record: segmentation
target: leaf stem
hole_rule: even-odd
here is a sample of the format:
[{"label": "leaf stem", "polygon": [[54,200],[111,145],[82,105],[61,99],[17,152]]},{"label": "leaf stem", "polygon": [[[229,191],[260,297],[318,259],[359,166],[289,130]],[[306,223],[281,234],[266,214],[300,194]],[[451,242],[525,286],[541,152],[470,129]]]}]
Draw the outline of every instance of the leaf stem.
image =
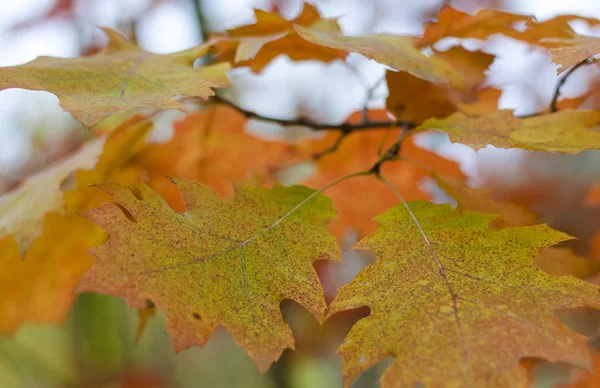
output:
[{"label": "leaf stem", "polygon": [[457,296],[453,289],[440,260],[432,246],[430,241],[416,216],[406,201],[397,189],[382,175],[378,174],[377,178],[387,185],[388,187],[401,202],[417,227],[425,243],[432,255],[436,263],[439,272],[446,286],[451,297],[453,310],[458,331],[460,335],[464,354],[464,362],[469,358],[461,322],[458,313]]},{"label": "leaf stem", "polygon": [[361,171],[349,174],[336,179],[330,182],[316,190],[303,200],[301,201],[288,211],[271,225],[265,229],[259,232],[245,240],[239,246],[244,246],[249,242],[257,238],[270,230],[274,228],[282,222],[288,217],[305,204],[317,195],[323,192],[329,188],[341,182],[355,177],[362,176],[366,176],[372,173],[369,171]]}]

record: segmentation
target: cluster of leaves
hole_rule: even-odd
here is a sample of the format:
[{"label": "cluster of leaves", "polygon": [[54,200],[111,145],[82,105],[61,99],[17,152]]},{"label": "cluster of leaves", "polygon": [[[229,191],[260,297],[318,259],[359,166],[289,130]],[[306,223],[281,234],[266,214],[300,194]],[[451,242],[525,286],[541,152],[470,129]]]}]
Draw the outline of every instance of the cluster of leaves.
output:
[{"label": "cluster of leaves", "polygon": [[[0,68],[0,89],[19,88],[48,91],[59,97],[61,106],[99,136],[68,159],[33,178],[0,200],[3,218],[0,230],[0,334],[13,335],[25,322],[62,323],[72,306],[74,294],[90,291],[120,297],[137,309],[157,307],[164,312],[175,351],[205,343],[216,327],[225,327],[264,373],[295,340],[282,317],[279,304],[287,298],[298,302],[321,322],[336,313],[367,306],[371,314],[353,326],[339,351],[342,357],[344,381],[349,384],[368,368],[390,355],[396,359],[382,377],[383,386],[520,386],[528,379],[518,360],[529,356],[586,367],[590,360],[585,337],[566,327],[555,315],[557,310],[600,304],[597,286],[552,270],[563,260],[577,260],[571,251],[550,247],[572,237],[537,222],[537,216],[519,205],[495,202],[488,191],[470,189],[457,164],[416,146],[413,136],[430,128],[446,132],[450,139],[478,149],[487,145],[570,154],[600,148],[600,136],[592,127],[600,121],[600,111],[577,109],[576,102],[559,111],[558,94],[550,109],[528,117],[517,117],[510,111],[497,109],[499,92],[483,86],[485,71],[494,59],[490,54],[457,46],[441,52],[435,44],[448,37],[484,39],[498,33],[547,49],[562,71],[592,62],[587,59],[600,52],[600,38],[577,36],[568,25],[577,16],[561,16],[541,23],[528,16],[487,9],[472,15],[445,6],[421,37],[387,35],[345,36],[334,19],[322,19],[314,7],[308,6],[293,22],[274,14],[256,10],[256,23],[228,31],[193,49],[165,55],[146,53],[112,30],[104,29],[111,42],[95,56],[68,59],[42,57],[24,65]],[[387,109],[357,112],[340,125],[270,118],[242,109],[214,91],[231,86],[226,73],[231,67],[246,66],[258,73],[279,54],[295,60],[342,61],[348,53],[358,53],[389,67]],[[327,305],[313,264],[319,260],[341,261],[339,242],[350,227],[361,237],[355,248],[372,250],[377,257]],[[152,126],[152,115],[121,116],[134,108],[186,109],[180,98],[204,98],[202,109],[175,123],[174,138],[167,144],[149,144],[145,139]],[[244,132],[245,121],[254,118],[327,132],[322,139],[308,138],[293,142],[267,141]],[[433,204],[420,182],[430,176],[458,202],[458,208]],[[312,173],[300,185],[285,187],[277,183],[288,167],[301,162],[312,164]],[[196,59],[208,55],[209,65],[195,67]],[[109,129],[112,115],[122,120]]]}]

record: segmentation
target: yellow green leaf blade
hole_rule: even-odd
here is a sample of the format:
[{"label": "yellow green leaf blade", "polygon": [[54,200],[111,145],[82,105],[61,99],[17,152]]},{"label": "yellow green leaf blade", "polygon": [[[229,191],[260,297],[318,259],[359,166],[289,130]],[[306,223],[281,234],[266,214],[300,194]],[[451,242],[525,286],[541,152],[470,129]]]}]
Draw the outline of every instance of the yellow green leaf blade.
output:
[{"label": "yellow green leaf blade", "polygon": [[559,112],[526,118],[517,119],[511,111],[503,110],[488,113],[475,117],[471,117],[461,113],[456,113],[444,119],[428,119],[417,129],[436,129],[446,132],[453,142],[459,142],[477,149],[482,148],[490,144],[500,148],[522,148],[530,150],[574,154],[587,150],[600,148],[600,132],[595,131],[591,128],[600,122],[600,112],[565,109]]},{"label": "yellow green leaf blade", "polygon": [[184,106],[172,98],[176,96],[196,96],[206,99],[214,94],[213,88],[226,87],[230,85],[226,72],[229,68],[228,63],[198,68],[193,67],[194,60],[208,52],[209,46],[200,46],[184,51],[164,55],[145,52],[129,42],[117,32],[104,28],[110,40],[107,47],[96,56],[76,58],[63,58],[41,57],[23,65],[0,68],[0,90],[12,88],[47,91],[59,97],[61,106],[86,126],[91,127],[106,117],[136,108],[156,108],[185,110]]},{"label": "yellow green leaf blade", "polygon": [[234,200],[223,202],[213,190],[199,183],[182,180],[177,183],[188,208],[185,213],[176,213],[153,191],[141,184],[128,188],[113,184],[101,186],[114,202],[86,212],[86,216],[106,230],[111,236],[106,244],[91,251],[97,261],[90,271],[85,274],[78,290],[98,292],[125,298],[133,307],[144,307],[149,300],[164,311],[175,348],[181,350],[196,344],[204,345],[213,330],[219,327],[227,327],[238,344],[244,347],[262,372],[287,348],[295,346],[291,330],[283,321],[279,307],[281,300],[294,299],[322,321],[326,307],[323,292],[312,264],[317,259],[338,260],[340,253],[336,241],[327,231],[327,224],[335,214],[329,199],[301,186],[284,188],[279,186],[269,189],[237,187]]},{"label": "yellow green leaf blade", "polygon": [[586,339],[561,323],[553,312],[557,310],[595,304],[600,301],[597,287],[571,277],[553,277],[538,269],[533,260],[541,248],[553,245],[570,237],[543,225],[493,230],[488,225],[495,217],[476,213],[459,214],[448,205],[435,205],[423,202],[409,203],[431,245],[430,249],[408,212],[400,205],[379,217],[380,229],[359,242],[357,247],[370,249],[376,254],[377,260],[362,270],[350,284],[342,288],[330,308],[329,314],[368,305],[372,312],[353,327],[339,350],[343,360],[344,380],[349,383],[370,366],[391,355],[397,360],[382,376],[382,387],[414,386],[420,383],[425,386],[461,387],[468,386],[497,387],[524,386],[527,379],[518,362],[520,357],[536,357],[582,365],[588,362]]},{"label": "yellow green leaf blade", "polygon": [[425,55],[416,47],[412,37],[388,35],[354,36],[346,36],[336,31],[313,28],[294,25],[295,30],[301,37],[310,42],[318,45],[340,50],[359,53],[370,59],[398,70],[406,71],[419,78],[436,83],[450,83],[462,89],[462,81],[458,73],[445,61],[434,56],[430,57]]}]

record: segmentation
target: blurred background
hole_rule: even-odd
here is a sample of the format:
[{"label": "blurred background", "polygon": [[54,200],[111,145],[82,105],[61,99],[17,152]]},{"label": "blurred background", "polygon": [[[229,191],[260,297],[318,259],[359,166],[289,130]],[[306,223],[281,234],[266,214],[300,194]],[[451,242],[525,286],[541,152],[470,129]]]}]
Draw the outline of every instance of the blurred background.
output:
[{"label": "blurred background", "polygon": [[[297,342],[297,352],[288,351],[263,377],[225,331],[215,333],[205,349],[193,348],[174,356],[161,313],[131,311],[122,300],[91,294],[80,297],[65,327],[26,326],[15,338],[0,340],[0,386],[72,386],[84,376],[90,386],[145,387],[149,386],[222,387],[341,387],[340,359],[333,354],[352,324],[369,310],[335,316],[322,327],[307,312],[291,301],[281,304],[286,321],[292,326]],[[0,66],[20,65],[42,55],[72,57],[92,54],[105,45],[106,38],[96,25],[117,29],[147,51],[158,53],[177,51],[201,44],[206,34],[253,22],[253,7],[276,12],[293,19],[303,7],[300,0],[0,0]],[[574,156],[499,149],[489,146],[477,152],[459,144],[451,144],[444,134],[427,134],[419,139],[421,145],[459,162],[473,185],[492,188],[499,199],[530,198],[545,221],[585,240],[600,228],[600,214],[583,205],[586,197],[600,178],[600,152],[588,151]],[[339,122],[363,106],[366,91],[382,77],[386,68],[359,55],[349,55],[350,66],[312,62],[292,63],[285,55],[276,59],[259,75],[240,68],[230,73],[234,85],[229,94],[240,106],[266,115],[292,119],[302,115],[316,121]],[[8,192],[32,175],[68,154],[90,137],[89,132],[58,106],[58,98],[48,93],[13,89],[0,92],[0,193]],[[313,0],[324,17],[338,17],[343,31],[348,34],[390,33],[416,36],[445,3],[471,14],[482,8],[496,8],[535,15],[541,21],[563,13],[600,18],[600,3],[596,0],[454,0]],[[558,78],[556,68],[545,51],[497,34],[485,42],[469,41],[462,43],[470,47],[478,47],[497,56],[487,73],[487,85],[503,90],[498,107],[515,110],[516,115],[534,113],[549,106]],[[344,265],[325,274],[324,287],[329,301],[337,288],[350,280],[372,258],[353,252],[345,254]],[[586,66],[573,75],[561,92],[567,98],[589,94],[600,77],[598,66]],[[159,142],[169,141],[173,120],[183,117],[181,112],[169,112],[158,119],[150,139]],[[568,377],[569,368],[556,368],[540,374],[533,384],[543,388]],[[285,137],[282,129],[251,121],[246,129],[270,137]],[[373,387],[386,362],[364,374],[355,387]],[[384,82],[374,91],[370,107],[384,107],[387,88]],[[579,20],[571,25],[580,34],[599,35],[600,31]],[[433,183],[426,181],[421,183],[434,193],[438,203],[450,200]],[[103,381],[104,376],[119,376],[116,384]]]}]

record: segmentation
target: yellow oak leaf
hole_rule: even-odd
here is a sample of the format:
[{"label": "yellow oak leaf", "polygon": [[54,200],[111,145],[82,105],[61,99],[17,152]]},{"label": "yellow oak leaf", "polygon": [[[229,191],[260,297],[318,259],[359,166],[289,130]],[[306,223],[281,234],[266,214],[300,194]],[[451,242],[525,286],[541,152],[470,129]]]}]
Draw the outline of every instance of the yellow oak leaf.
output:
[{"label": "yellow oak leaf", "polygon": [[216,38],[214,51],[220,54],[217,60],[229,60],[240,66],[248,66],[255,72],[261,72],[275,57],[284,54],[294,61],[306,60],[317,60],[328,62],[338,59],[342,60],[348,55],[344,51],[328,48],[311,43],[299,37],[294,29],[294,24],[316,28],[321,30],[339,32],[337,21],[332,19],[322,19],[315,7],[309,4],[305,4],[302,13],[292,21],[287,20],[276,13],[255,10],[256,23],[226,31],[226,36]]},{"label": "yellow oak leaf", "polygon": [[134,108],[157,108],[186,110],[183,105],[171,97],[178,96],[197,96],[205,99],[215,94],[211,88],[230,86],[226,72],[230,66],[223,64],[194,68],[194,61],[205,54],[210,46],[204,45],[171,54],[154,54],[143,51],[114,30],[103,28],[110,40],[109,45],[95,56],[76,58],[62,58],[40,57],[33,61],[19,66],[0,67],[0,89],[17,88],[46,91],[56,95],[60,100],[60,105],[86,126],[91,127],[103,119],[111,115],[125,112]]},{"label": "yellow oak leaf", "polygon": [[115,201],[87,211],[84,215],[102,227],[110,236],[107,243],[90,251],[96,260],[92,268],[84,275],[78,288],[79,292],[92,291],[125,298],[133,308],[145,307],[151,302],[164,312],[175,349],[179,351],[196,344],[204,345],[213,330],[220,326],[228,329],[237,343],[247,350],[261,372],[265,372],[273,361],[277,360],[283,350],[295,346],[290,328],[283,321],[279,305],[283,299],[296,300],[322,322],[326,308],[324,295],[313,265],[314,260],[339,260],[341,255],[337,242],[327,231],[327,224],[335,214],[329,199],[301,186],[286,187],[278,186],[268,189],[237,186],[234,199],[223,202],[212,188],[197,182],[179,180],[177,185],[186,203],[187,212],[181,213],[172,210],[158,194],[142,184],[125,187],[115,184],[106,184],[101,187]]},{"label": "yellow oak leaf", "polygon": [[142,116],[135,116],[122,122],[109,134],[102,153],[96,165],[93,169],[75,171],[74,176],[75,187],[71,190],[67,190],[64,194],[65,208],[70,215],[95,207],[108,200],[108,196],[93,186],[98,184],[113,180],[125,184],[135,182],[142,178],[140,169],[134,163],[139,154],[148,147],[146,136],[152,127],[152,122]]},{"label": "yellow oak leaf", "polygon": [[[458,204],[457,211],[462,212],[475,212],[500,216],[491,221],[490,226],[497,229],[509,227],[526,226],[534,225],[538,221],[539,217],[528,209],[516,203],[495,201],[492,197],[491,191],[487,189],[478,189],[467,187],[462,181],[446,178],[437,177],[436,181],[440,187],[456,200]],[[569,248],[550,247],[542,249],[535,259],[536,265],[549,274],[555,276],[569,275],[580,278],[585,278],[597,273],[600,268],[600,263],[585,257],[578,256]]]},{"label": "yellow oak leaf", "polygon": [[480,52],[471,52],[461,47],[454,47],[447,51],[435,53],[436,57],[447,61],[458,73],[462,80],[463,90],[458,90],[446,84],[433,83],[414,76],[406,72],[387,71],[386,76],[389,93],[386,103],[387,108],[400,120],[410,121],[418,124],[431,117],[445,117],[457,111],[459,103],[475,101],[477,97],[477,89],[485,79],[484,72],[492,62],[494,56]]},{"label": "yellow oak leaf", "polygon": [[488,226],[495,216],[476,213],[459,213],[447,205],[414,202],[407,204],[421,224],[419,228],[405,207],[400,205],[378,217],[379,229],[359,242],[355,248],[369,249],[375,253],[376,261],[365,268],[347,285],[340,290],[327,315],[368,305],[371,314],[353,326],[339,350],[343,361],[343,375],[347,385],[362,372],[385,357],[392,356],[397,360],[382,375],[382,387],[426,386],[463,387],[489,387],[524,386],[528,377],[517,361],[522,357],[534,357],[586,366],[589,360],[585,337],[567,328],[553,312],[557,310],[599,304],[600,296],[596,286],[568,276],[554,277],[537,268],[533,259],[541,249],[570,238],[544,225],[508,228],[495,231]]},{"label": "yellow oak leaf", "polygon": [[459,74],[450,64],[436,56],[428,56],[422,53],[416,46],[412,37],[391,35],[347,36],[337,31],[294,25],[296,32],[304,39],[314,44],[348,52],[355,52],[397,70],[405,71],[416,77],[435,83],[449,83],[459,89],[464,87]]},{"label": "yellow oak leaf", "polygon": [[480,149],[490,144],[500,148],[522,148],[530,150],[545,151],[573,154],[586,150],[600,148],[600,132],[592,131],[592,127],[600,122],[600,112],[594,111],[567,110],[526,118],[516,118],[512,111],[501,110],[476,117],[470,117],[460,112],[443,119],[431,119],[424,121],[418,129],[436,129],[446,132],[452,141],[463,143],[475,149]]},{"label": "yellow oak leaf", "polygon": [[94,246],[104,243],[107,237],[106,233],[90,221],[77,215],[65,215],[49,212],[46,216],[42,235],[35,239],[23,258],[13,237],[7,236],[0,240],[0,334],[13,334],[25,321],[43,324],[55,324],[63,321],[71,306],[74,299],[73,290],[80,278],[92,265],[94,259],[85,251]]}]

